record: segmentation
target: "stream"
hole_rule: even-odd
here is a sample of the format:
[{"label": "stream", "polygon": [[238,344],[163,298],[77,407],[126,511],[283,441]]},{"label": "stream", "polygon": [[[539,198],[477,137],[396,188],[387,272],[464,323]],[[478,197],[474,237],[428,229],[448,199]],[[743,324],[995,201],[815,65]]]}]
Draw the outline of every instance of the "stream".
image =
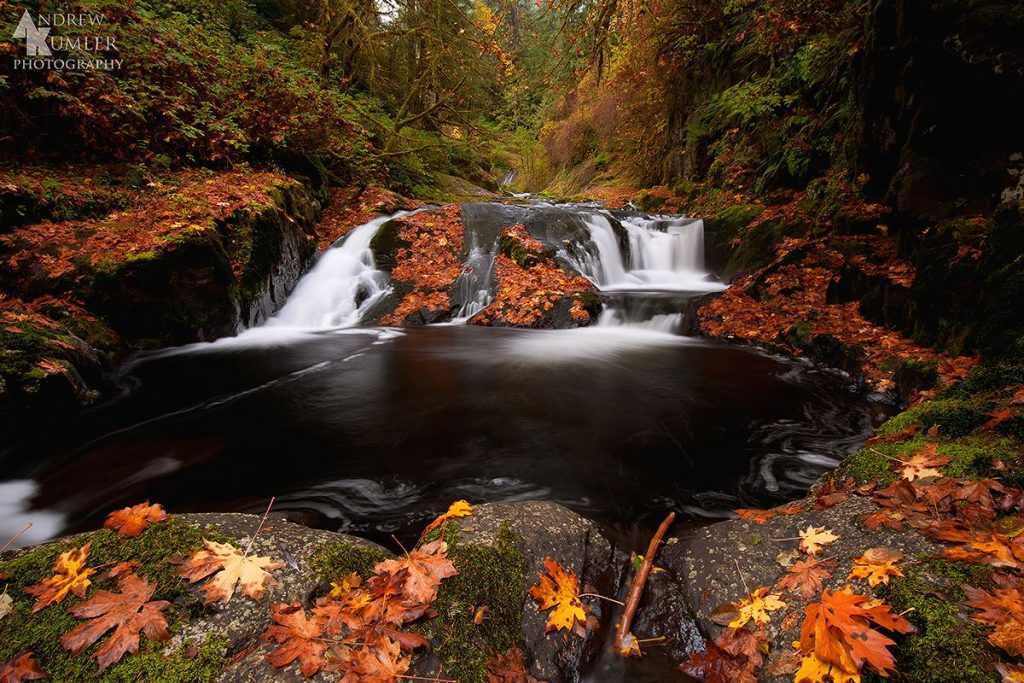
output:
[{"label": "stream", "polygon": [[[700,220],[605,211],[589,205],[536,205],[465,204],[465,264],[448,323],[401,329],[378,327],[368,321],[393,292],[388,274],[378,269],[370,244],[386,217],[363,224],[322,256],[274,318],[234,337],[138,355],[123,371],[124,395],[67,420],[62,429],[36,434],[0,455],[6,481],[0,483],[0,536],[11,536],[29,520],[35,524],[22,542],[36,543],[70,531],[98,526],[111,509],[149,499],[175,512],[224,510],[258,512],[276,495],[275,509],[302,523],[388,542],[391,533],[408,540],[452,501],[555,500],[633,539],[672,509],[694,524],[728,516],[733,508],[771,505],[795,498],[866,438],[883,409],[856,391],[847,378],[800,360],[681,335],[692,298],[725,288],[704,269],[704,226]],[[529,330],[468,326],[465,321],[490,303],[494,289],[494,260],[500,228],[520,221],[558,252],[559,261],[590,279],[601,291],[605,309],[596,325],[578,329]]]}]

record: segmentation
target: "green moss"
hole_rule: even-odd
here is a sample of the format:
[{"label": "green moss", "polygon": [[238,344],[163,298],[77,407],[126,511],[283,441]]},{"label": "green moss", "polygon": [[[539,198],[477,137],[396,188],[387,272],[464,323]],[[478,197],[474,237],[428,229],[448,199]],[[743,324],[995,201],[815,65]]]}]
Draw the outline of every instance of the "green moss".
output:
[{"label": "green moss", "polygon": [[964,436],[989,420],[987,414],[991,409],[991,404],[978,398],[958,399],[938,399],[918,405],[892,418],[879,428],[879,434],[889,434],[897,432],[912,424],[918,424],[924,431],[937,424],[941,435],[949,437]]},{"label": "green moss", "polygon": [[354,572],[365,578],[372,575],[374,566],[379,562],[388,558],[388,553],[380,548],[343,542],[330,542],[319,545],[314,551],[311,561],[311,565],[317,577],[325,581],[332,581]]},{"label": "green moss", "polygon": [[48,329],[25,320],[13,324],[0,326],[0,374],[18,377],[27,375],[33,371],[42,358],[52,356],[61,346],[66,345],[67,335],[56,329]]},{"label": "green moss", "polygon": [[918,563],[906,566],[904,578],[893,578],[889,586],[881,586],[877,592],[898,613],[903,613],[916,626],[916,632],[900,639],[894,651],[902,678],[920,683],[971,683],[992,682],[1000,680],[993,669],[999,656],[986,639],[986,627],[970,620],[969,614],[962,612],[961,604],[965,597],[962,586],[986,587],[990,585],[992,569],[985,566],[931,559],[922,555]]},{"label": "green moss", "polygon": [[[525,557],[515,548],[513,535],[506,524],[498,530],[496,546],[450,544],[449,554],[459,571],[458,575],[442,582],[434,607],[438,614],[437,618],[427,623],[426,627],[436,646],[436,652],[444,662],[445,675],[463,683],[487,683],[486,663],[495,651],[503,651],[522,642],[521,624],[523,597],[525,590]],[[474,615],[479,607],[487,607],[483,621],[478,625],[474,623]],[[445,537],[454,532],[457,540],[457,524],[448,523]]]},{"label": "green moss", "polygon": [[[1013,481],[1019,476],[1022,466],[1018,443],[1014,440],[989,433],[984,433],[972,436],[938,441],[937,454],[951,458],[950,463],[940,468],[945,476],[973,480],[993,476],[992,465],[995,460],[1000,460],[1005,468],[1000,477],[1005,481]],[[877,443],[849,456],[842,466],[842,475],[853,478],[859,483],[877,481],[884,484],[895,480],[897,475],[892,458],[906,458],[921,450],[930,442],[937,441],[920,433],[910,440],[895,444]]]},{"label": "green moss", "polygon": [[100,675],[96,661],[90,656],[105,639],[75,657],[70,655],[60,646],[59,637],[83,622],[68,613],[68,609],[82,601],[72,595],[33,614],[34,599],[22,589],[51,575],[53,562],[59,554],[87,542],[91,542],[88,566],[98,568],[87,596],[91,597],[96,589],[114,589],[114,582],[105,576],[104,570],[117,562],[135,560],[142,564],[135,572],[158,587],[152,599],[169,601],[173,604],[164,612],[172,633],[186,620],[205,610],[185,581],[174,576],[177,566],[171,559],[184,557],[201,548],[203,537],[223,542],[232,540],[214,531],[198,529],[172,519],[152,526],[135,539],[121,539],[111,531],[101,530],[39,547],[0,563],[0,575],[8,576],[7,591],[14,600],[14,611],[0,622],[0,660],[5,660],[26,651],[32,651],[50,680],[69,681],[111,680],[195,681],[212,680],[227,662],[221,654],[226,641],[211,635],[193,658],[186,651],[166,659],[161,653],[165,645],[142,638],[139,656],[129,655]]},{"label": "green moss", "polygon": [[785,340],[792,346],[796,348],[803,348],[810,340],[813,334],[813,329],[808,322],[802,320],[793,324],[785,334]]},{"label": "green moss", "polygon": [[972,371],[967,378],[942,392],[941,398],[956,399],[966,399],[981,394],[994,391],[1017,384],[1024,384],[1024,364],[1012,363],[1002,364],[982,365]]}]

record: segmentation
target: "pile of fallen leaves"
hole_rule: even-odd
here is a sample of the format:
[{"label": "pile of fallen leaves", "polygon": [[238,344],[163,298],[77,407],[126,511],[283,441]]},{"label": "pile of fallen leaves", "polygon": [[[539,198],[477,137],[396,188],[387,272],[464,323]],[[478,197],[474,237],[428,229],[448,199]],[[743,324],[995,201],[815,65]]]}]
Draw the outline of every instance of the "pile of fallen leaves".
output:
[{"label": "pile of fallen leaves", "polygon": [[461,274],[463,267],[461,256],[464,234],[460,206],[450,205],[442,208],[398,219],[400,227],[397,236],[401,246],[396,250],[395,261],[391,274],[393,280],[411,289],[398,304],[393,312],[381,318],[381,325],[403,325],[410,316],[419,312],[448,314],[452,306],[450,291]]},{"label": "pile of fallen leaves", "polygon": [[[273,202],[269,189],[275,186],[296,185],[297,181],[276,173],[235,171],[210,175],[197,171],[184,171],[152,183],[135,197],[127,210],[113,212],[102,218],[59,222],[45,221],[21,228],[0,236],[0,249],[5,255],[2,261],[3,268],[21,283],[39,281],[70,283],[87,274],[82,268],[83,263],[94,267],[101,262],[122,260],[132,255],[157,250],[187,234],[216,230],[216,223],[242,208],[251,205],[267,206]],[[237,277],[244,264],[231,263]]]},{"label": "pile of fallen leaves", "polygon": [[[805,341],[820,335],[829,335],[848,347],[860,347],[864,352],[862,368],[868,382],[879,391],[892,390],[894,361],[937,361],[940,386],[964,377],[978,359],[965,357],[948,358],[934,350],[920,346],[895,331],[868,321],[861,312],[857,302],[828,303],[828,290],[844,267],[858,268],[872,276],[889,278],[896,285],[907,287],[913,280],[915,273],[912,265],[896,258],[893,239],[882,236],[858,236],[844,238],[821,239],[787,238],[780,243],[775,261],[760,270],[740,278],[720,296],[701,308],[698,313],[701,332],[716,338],[741,340],[766,344],[799,355],[805,351],[791,333],[802,328]],[[861,253],[849,258],[834,246],[837,241],[856,242],[858,247],[867,249],[870,256]]]},{"label": "pile of fallen leaves", "polygon": [[586,279],[562,269],[539,241],[531,237],[524,226],[518,225],[503,229],[501,239],[511,241],[527,255],[522,266],[503,252],[496,255],[495,270],[498,283],[494,299],[488,306],[470,319],[469,324],[492,326],[544,327],[557,305],[567,306],[568,318],[578,326],[588,325],[592,320],[592,314],[577,295],[595,291],[594,285]]}]

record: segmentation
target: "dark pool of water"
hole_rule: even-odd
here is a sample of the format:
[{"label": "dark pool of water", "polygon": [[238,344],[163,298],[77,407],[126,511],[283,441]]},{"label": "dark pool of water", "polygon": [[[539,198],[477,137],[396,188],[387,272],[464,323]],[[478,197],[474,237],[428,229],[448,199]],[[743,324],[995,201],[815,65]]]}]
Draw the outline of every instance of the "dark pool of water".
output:
[{"label": "dark pool of water", "polygon": [[530,331],[451,326],[384,334],[374,330],[250,336],[248,341],[222,343],[140,359],[124,377],[132,388],[122,397],[67,421],[64,428],[37,435],[0,456],[4,476],[18,483],[23,500],[7,500],[8,525],[17,527],[29,508],[49,511],[39,534],[96,526],[112,508],[147,499],[162,502],[170,511],[262,510],[271,496],[277,496],[276,509],[316,526],[380,538],[414,536],[426,521],[460,497],[474,502],[552,499],[609,525],[647,525],[672,508],[693,520],[722,515],[734,507],[767,505],[797,496],[867,435],[878,411],[836,374],[750,349],[621,328],[555,331]]}]

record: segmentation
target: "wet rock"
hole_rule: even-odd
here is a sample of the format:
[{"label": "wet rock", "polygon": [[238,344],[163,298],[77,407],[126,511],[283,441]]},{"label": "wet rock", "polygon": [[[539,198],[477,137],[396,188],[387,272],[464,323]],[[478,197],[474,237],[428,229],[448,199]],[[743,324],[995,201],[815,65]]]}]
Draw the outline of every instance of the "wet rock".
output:
[{"label": "wet rock", "polygon": [[[656,565],[666,571],[652,574],[633,629],[638,638],[663,637],[674,661],[682,662],[690,653],[703,650],[702,636],[713,640],[723,629],[710,621],[711,613],[719,604],[740,602],[750,591],[763,586],[773,586],[787,570],[776,558],[799,547],[793,539],[808,526],[825,527],[839,536],[836,542],[828,546],[824,554],[839,561],[825,587],[835,590],[843,586],[852,566],[852,560],[870,547],[887,547],[902,552],[905,557],[937,551],[934,544],[913,529],[868,532],[859,520],[877,508],[869,499],[856,496],[825,510],[810,510],[794,515],[778,515],[759,525],[752,521],[737,519],[721,522],[670,538],[657,555]],[[786,644],[798,639],[803,609],[809,601],[793,594],[783,593],[787,608],[773,616],[768,628],[769,638],[776,644],[766,666],[787,651],[779,643]],[[785,632],[779,626],[784,623],[790,626]],[[785,618],[793,612],[797,617]]]},{"label": "wet rock", "polygon": [[[525,556],[525,590],[537,583],[545,558],[552,558],[577,573],[582,591],[614,596],[622,580],[623,557],[617,558],[612,545],[601,533],[594,523],[555,503],[534,501],[510,504],[494,503],[476,506],[472,515],[460,520],[459,544],[494,546],[502,528],[511,532],[515,546]],[[588,633],[585,638],[563,632],[545,633],[547,614],[539,611],[534,600],[524,591],[522,598],[522,625],[525,659],[536,678],[551,682],[580,680],[580,672],[594,656],[611,626],[608,606],[597,599],[587,599],[587,607],[601,625],[601,629]]]},{"label": "wet rock", "polygon": [[[265,658],[268,648],[262,645],[259,637],[270,623],[269,604],[298,601],[307,607],[311,606],[314,598],[330,590],[329,580],[321,576],[316,559],[325,544],[341,544],[377,551],[381,557],[391,555],[388,551],[368,541],[338,533],[312,529],[272,517],[252,542],[250,553],[269,557],[285,565],[273,572],[277,584],[267,589],[262,601],[256,602],[236,593],[228,604],[211,606],[199,616],[191,620],[167,643],[166,652],[177,651],[183,643],[201,644],[209,633],[222,633],[227,636],[229,653],[242,656],[221,675],[221,681],[295,681],[304,680],[294,666],[280,671],[267,663]],[[207,527],[234,538],[245,548],[259,522],[259,516],[239,513],[197,513],[177,515],[178,520],[194,526]]]}]

